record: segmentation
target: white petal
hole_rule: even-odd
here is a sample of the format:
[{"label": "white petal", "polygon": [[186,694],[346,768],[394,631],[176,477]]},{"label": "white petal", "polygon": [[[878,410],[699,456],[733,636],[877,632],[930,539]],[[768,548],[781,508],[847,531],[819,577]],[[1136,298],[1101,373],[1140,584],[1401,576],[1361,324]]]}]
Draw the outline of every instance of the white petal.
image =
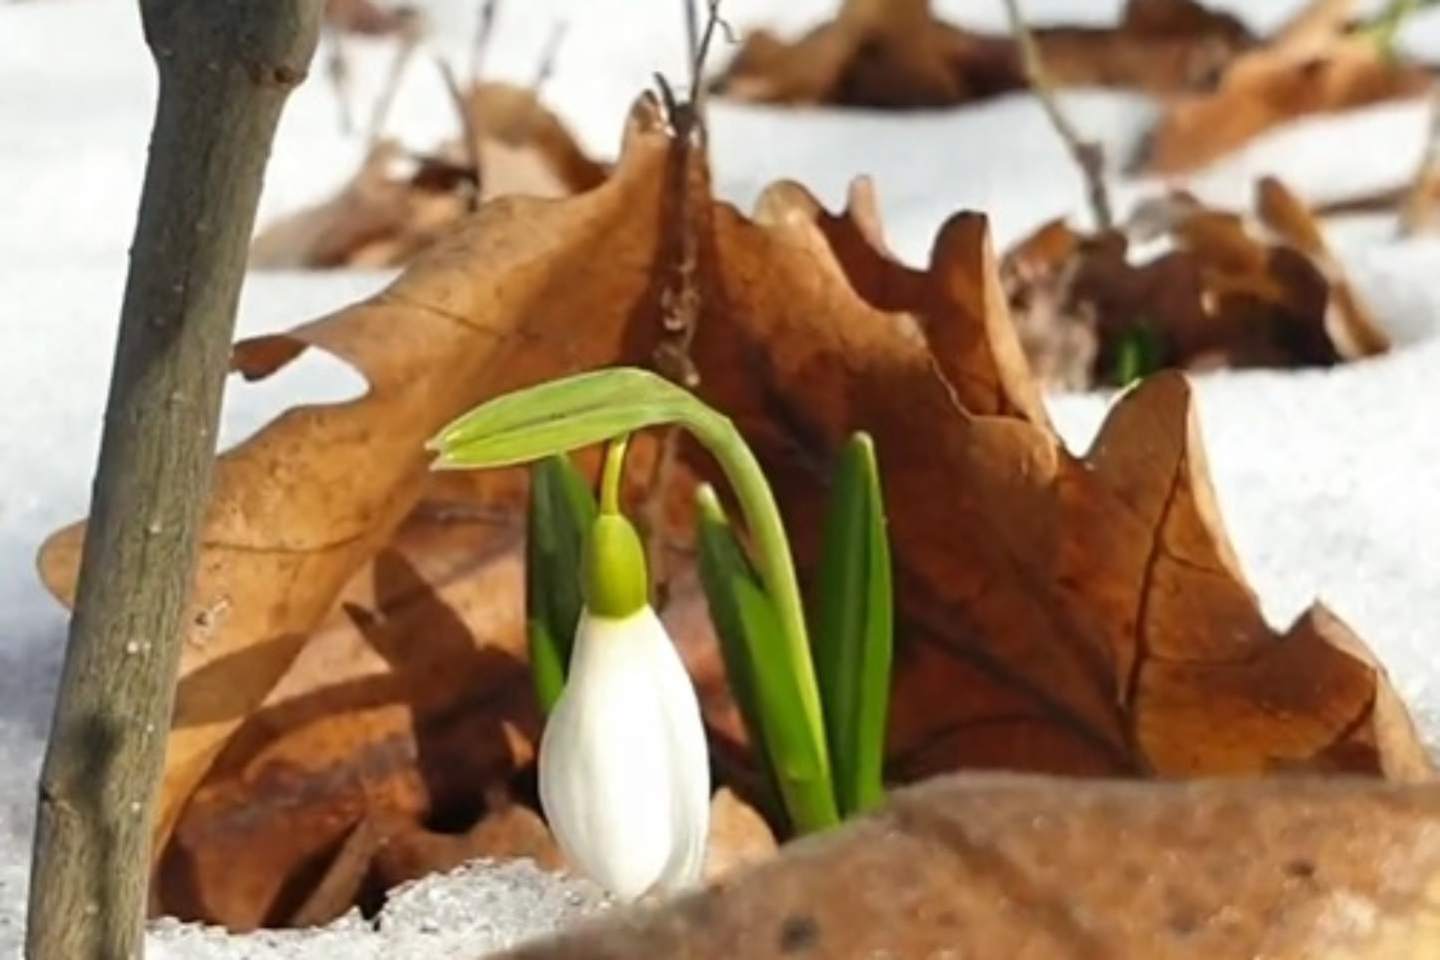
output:
[{"label": "white petal", "polygon": [[648,607],[622,620],[582,615],[565,690],[552,712],[542,740],[539,764],[541,801],[560,845],[575,866],[622,898],[635,898],[653,888],[670,889],[698,879],[708,824],[709,767],[703,728],[693,686],[659,620]]}]

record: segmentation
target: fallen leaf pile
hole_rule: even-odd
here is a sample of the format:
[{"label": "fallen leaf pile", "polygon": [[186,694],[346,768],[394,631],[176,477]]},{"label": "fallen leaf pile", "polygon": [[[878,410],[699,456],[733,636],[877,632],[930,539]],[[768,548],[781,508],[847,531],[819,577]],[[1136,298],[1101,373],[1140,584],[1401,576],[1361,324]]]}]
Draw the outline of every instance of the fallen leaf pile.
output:
[{"label": "fallen leaf pile", "polygon": [[[1141,204],[1125,229],[1081,236],[1060,220],[1045,225],[1006,254],[1000,270],[1019,335],[1035,376],[1051,387],[1082,389],[1101,383],[1124,385],[1139,374],[1162,368],[1325,366],[1387,351],[1389,341],[1348,281],[1309,210],[1277,180],[1268,177],[1257,184],[1256,224],[1234,214],[1210,209],[1179,193]],[[1139,263],[1131,250],[1160,242],[1165,252]]]},{"label": "fallen leaf pile", "polygon": [[[1129,0],[1114,28],[1035,25],[1032,31],[1049,80],[1056,87],[1093,86],[1133,90],[1161,98],[1164,109],[1136,164],[1155,171],[1174,172],[1203,165],[1285,120],[1423,93],[1430,86],[1426,69],[1397,61],[1372,38],[1352,28],[1353,0],[1314,0],[1271,38],[1256,38],[1235,18],[1190,0]],[[971,102],[1028,87],[1018,47],[1012,36],[964,30],[935,18],[929,0],[845,0],[835,18],[790,44],[763,30],[749,35],[715,88],[727,97],[767,103],[826,104],[875,108],[930,108]]]},{"label": "fallen leaf pile", "polygon": [[[267,227],[252,243],[251,266],[263,268],[387,267],[403,265],[448,232],[480,202],[511,194],[561,198],[592,188],[604,179],[604,170],[586,156],[560,121],[527,88],[488,82],[475,85],[466,97],[465,135],[428,156],[412,156],[391,140],[373,146],[358,172],[331,200],[291,215]],[[468,148],[464,136],[474,136]]]},{"label": "fallen leaf pile", "polygon": [[[461,411],[502,392],[565,374],[618,363],[649,364],[682,344],[703,398],[734,418],[772,479],[804,573],[815,566],[824,479],[843,440],[859,428],[874,435],[889,507],[899,626],[889,757],[892,783],[972,768],[1162,778],[1318,771],[1419,780],[1431,767],[1383,672],[1347,626],[1318,606],[1281,633],[1270,629],[1241,573],[1215,506],[1186,379],[1174,372],[1152,376],[1118,402],[1085,457],[1070,455],[1052,430],[1016,333],[983,216],[960,212],[942,228],[925,271],[905,269],[885,251],[877,219],[866,209],[831,215],[796,183],[772,185],[750,217],[710,196],[706,163],[647,96],[633,111],[621,159],[600,186],[564,199],[501,197],[434,243],[383,293],[289,332],[237,344],[234,365],[247,379],[265,378],[311,347],[338,355],[368,378],[369,392],[345,403],[295,407],[220,458],[206,522],[162,791],[155,898],[160,909],[241,927],[327,918],[393,880],[467,856],[549,850],[530,812],[538,712],[525,674],[521,558],[523,471],[430,475],[422,442]],[[755,778],[686,554],[688,484],[714,466],[685,446],[657,533],[674,546],[666,615],[700,689],[721,781],[753,800]],[[83,525],[55,533],[39,558],[46,584],[67,602],[73,595]]]}]

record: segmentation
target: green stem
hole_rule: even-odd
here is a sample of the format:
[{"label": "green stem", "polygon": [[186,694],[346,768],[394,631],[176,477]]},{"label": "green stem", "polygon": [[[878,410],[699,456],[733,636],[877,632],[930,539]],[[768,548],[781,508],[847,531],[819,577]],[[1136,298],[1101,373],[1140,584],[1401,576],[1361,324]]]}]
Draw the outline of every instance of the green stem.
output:
[{"label": "green stem", "polygon": [[730,419],[709,410],[686,409],[683,418],[686,427],[715,455],[737,498],[758,555],[757,567],[777,611],[786,645],[785,654],[798,686],[827,793],[831,794],[828,811],[816,812],[823,822],[801,825],[801,829],[812,829],[840,821],[834,806],[831,769],[825,740],[818,685],[812,661],[802,599],[791,552],[777,503],[759,464]]},{"label": "green stem", "polygon": [[619,514],[619,493],[622,477],[624,460],[629,436],[623,435],[612,439],[608,446],[603,465],[601,481],[601,495],[600,512],[606,514]]}]

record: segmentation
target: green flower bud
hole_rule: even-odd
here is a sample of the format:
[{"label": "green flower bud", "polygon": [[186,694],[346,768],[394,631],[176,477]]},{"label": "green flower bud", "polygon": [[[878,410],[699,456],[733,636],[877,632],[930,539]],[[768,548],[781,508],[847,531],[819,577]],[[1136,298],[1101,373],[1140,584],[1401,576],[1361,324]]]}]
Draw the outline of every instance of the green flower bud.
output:
[{"label": "green flower bud", "polygon": [[612,443],[607,452],[602,479],[600,512],[585,539],[582,561],[582,591],[586,608],[594,616],[618,619],[630,616],[649,604],[648,576],[644,549],[637,531],[619,509],[619,486],[626,442],[619,440]]}]

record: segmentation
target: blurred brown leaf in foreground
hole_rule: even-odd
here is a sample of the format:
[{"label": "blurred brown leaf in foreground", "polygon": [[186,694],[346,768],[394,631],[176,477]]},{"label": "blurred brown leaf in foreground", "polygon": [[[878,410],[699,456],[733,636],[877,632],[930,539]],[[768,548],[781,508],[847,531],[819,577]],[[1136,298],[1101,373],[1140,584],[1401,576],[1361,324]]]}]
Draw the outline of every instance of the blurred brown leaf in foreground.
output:
[{"label": "blurred brown leaf in foreground", "polygon": [[810,957],[845,960],[879,957],[963,957],[967,960],[1249,960],[1425,960],[1440,954],[1440,909],[1434,895],[1440,872],[1440,790],[1335,779],[1181,783],[1078,783],[1048,778],[974,775],[945,778],[902,792],[878,815],[789,846],[779,859],[708,891],[653,909],[628,909],[558,939],[504,953],[503,960],[608,960],[674,956],[710,960]]}]

